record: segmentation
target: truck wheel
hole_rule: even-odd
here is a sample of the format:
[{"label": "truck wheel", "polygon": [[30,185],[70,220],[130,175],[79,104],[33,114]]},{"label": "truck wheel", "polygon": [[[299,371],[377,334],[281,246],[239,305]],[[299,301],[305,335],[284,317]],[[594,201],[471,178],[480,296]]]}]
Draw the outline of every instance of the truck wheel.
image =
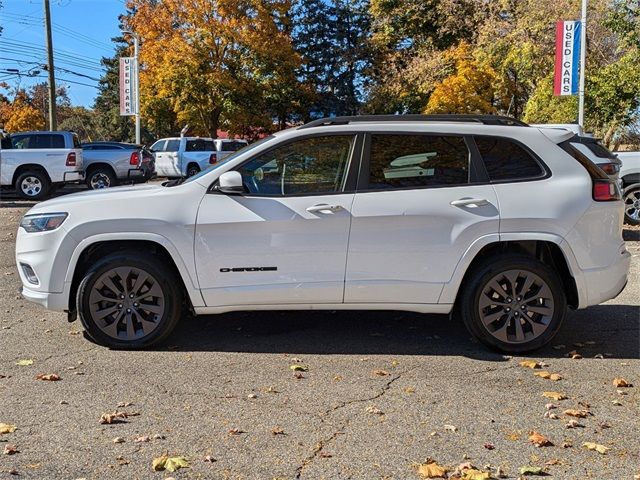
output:
[{"label": "truck wheel", "polygon": [[187,177],[190,177],[195,175],[199,173],[200,171],[200,169],[198,165],[194,164],[189,164],[187,170]]},{"label": "truck wheel", "polygon": [[625,205],[625,222],[631,225],[640,225],[640,184],[633,184],[626,188],[624,191],[623,197]]},{"label": "truck wheel", "polygon": [[536,259],[525,255],[507,254],[500,258],[492,257],[470,272],[470,277],[461,288],[458,307],[467,329],[484,344],[503,352],[520,353],[538,349],[550,341],[558,331],[566,315],[566,297],[560,278],[553,269]]},{"label": "truck wheel", "polygon": [[117,180],[113,172],[109,168],[103,167],[99,167],[90,171],[87,176],[86,181],[87,186],[91,189],[102,189],[117,185]]},{"label": "truck wheel", "polygon": [[116,349],[136,349],[148,347],[159,343],[168,337],[179,321],[182,312],[183,294],[181,283],[172,269],[162,263],[160,259],[154,255],[135,251],[113,253],[101,259],[86,272],[78,288],[76,302],[79,317],[89,337],[101,345]]},{"label": "truck wheel", "polygon": [[26,199],[33,200],[41,200],[47,197],[51,187],[51,183],[48,177],[44,172],[36,170],[21,173],[16,180],[15,187],[20,196]]}]

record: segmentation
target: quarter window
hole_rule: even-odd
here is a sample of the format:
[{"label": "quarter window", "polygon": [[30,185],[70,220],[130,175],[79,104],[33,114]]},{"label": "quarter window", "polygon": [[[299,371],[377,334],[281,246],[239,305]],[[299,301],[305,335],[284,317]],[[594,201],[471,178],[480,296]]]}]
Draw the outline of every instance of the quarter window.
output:
[{"label": "quarter window", "polygon": [[525,149],[513,142],[503,138],[491,137],[475,137],[475,141],[482,157],[488,174],[491,181],[503,181],[516,180],[539,177],[544,175],[544,171],[541,166]]},{"label": "quarter window", "polygon": [[436,186],[459,185],[469,183],[469,170],[470,154],[463,138],[458,136],[374,134],[371,141],[369,188],[374,189],[405,188],[415,188]]},{"label": "quarter window", "polygon": [[242,176],[245,189],[249,194],[266,195],[292,195],[326,193],[332,193],[342,191],[348,163],[353,147],[355,137],[350,135],[335,135],[337,136],[317,137],[296,141],[274,149],[261,155],[245,164],[238,170]]}]

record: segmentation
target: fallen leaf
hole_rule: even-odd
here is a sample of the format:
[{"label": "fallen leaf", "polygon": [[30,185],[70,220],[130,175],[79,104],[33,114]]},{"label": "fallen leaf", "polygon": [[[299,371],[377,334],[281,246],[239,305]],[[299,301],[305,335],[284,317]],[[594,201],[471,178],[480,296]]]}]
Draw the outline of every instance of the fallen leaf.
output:
[{"label": "fallen leaf", "polygon": [[238,428],[231,428],[228,433],[232,435],[239,435],[245,432]]},{"label": "fallen leaf", "polygon": [[14,433],[13,432],[17,429],[16,425],[10,424],[0,423],[0,434]]},{"label": "fallen leaf", "polygon": [[23,360],[18,360],[16,363],[16,365],[23,366],[28,366],[33,364],[35,362],[31,359],[21,359]]},{"label": "fallen leaf", "polygon": [[122,422],[124,420],[128,417],[128,414],[124,412],[118,412],[117,410],[111,413],[103,413],[100,418],[99,423],[102,424],[110,424]]},{"label": "fallen leaf", "polygon": [[491,450],[495,449],[495,445],[489,442],[488,442],[483,445],[485,449],[490,450]]},{"label": "fallen leaf", "polygon": [[577,420],[573,419],[572,419],[564,426],[569,429],[574,428],[583,427]]},{"label": "fallen leaf", "polygon": [[60,378],[57,374],[39,374],[41,375],[37,375],[36,379],[46,381],[57,381],[61,380],[61,376]]},{"label": "fallen leaf", "polygon": [[625,388],[632,387],[632,384],[628,383],[624,378],[614,378],[613,383],[613,385],[617,388]]},{"label": "fallen leaf", "polygon": [[247,396],[248,399],[255,399],[257,398],[257,394],[253,393],[249,394]]},{"label": "fallen leaf", "polygon": [[128,407],[134,405],[133,403],[129,402],[119,402],[117,406],[117,408],[123,408]]},{"label": "fallen leaf", "polygon": [[591,414],[588,410],[566,409],[568,410],[564,410],[563,414],[579,418],[585,418]]},{"label": "fallen leaf", "polygon": [[150,441],[150,437],[148,436],[138,436],[134,438],[134,442],[148,442]]},{"label": "fallen leaf", "polygon": [[604,355],[600,353],[594,356],[594,359],[604,359]]},{"label": "fallen leaf", "polygon": [[583,358],[581,354],[577,353],[575,353],[571,355],[571,359],[581,359]]},{"label": "fallen leaf", "polygon": [[539,372],[535,372],[534,375],[544,379],[549,379],[553,381],[557,381],[562,379],[562,378],[559,374],[555,373],[551,373],[547,371],[541,371]]},{"label": "fallen leaf", "polygon": [[547,403],[545,406],[546,409],[549,410],[558,408],[558,406],[552,403]]},{"label": "fallen leaf", "polygon": [[537,369],[542,367],[542,363],[534,360],[525,360],[518,363],[521,367],[533,369]]},{"label": "fallen leaf", "polygon": [[114,444],[115,443],[124,443],[125,441],[126,440],[122,437],[116,437],[112,440]]},{"label": "fallen leaf", "polygon": [[327,452],[320,452],[320,454],[319,454],[321,458],[332,458],[332,454],[331,454]]},{"label": "fallen leaf", "polygon": [[535,431],[531,431],[529,434],[528,440],[537,447],[553,446],[553,444],[548,438],[541,434]]},{"label": "fallen leaf", "polygon": [[165,439],[165,436],[160,434],[154,434],[152,439],[159,440]]},{"label": "fallen leaf", "polygon": [[520,440],[521,436],[522,435],[518,432],[512,432],[508,434],[507,433],[506,437],[508,440],[515,441]]},{"label": "fallen leaf", "polygon": [[189,466],[188,460],[184,456],[170,457],[168,455],[164,455],[153,459],[152,464],[152,469],[155,471],[159,471],[166,470],[170,472],[174,472],[181,468],[188,468]]},{"label": "fallen leaf", "polygon": [[297,371],[302,372],[306,372],[308,371],[308,367],[303,365],[296,364],[294,365],[290,365],[290,369],[295,372]]},{"label": "fallen leaf", "polygon": [[12,455],[16,453],[19,453],[19,451],[15,445],[10,445],[8,444],[4,446],[3,454],[8,455]]},{"label": "fallen leaf", "polygon": [[404,392],[408,394],[412,394],[415,393],[415,388],[411,387],[406,387],[404,390]]},{"label": "fallen leaf", "polygon": [[365,411],[370,414],[381,415],[385,414],[381,410],[374,406],[369,406],[367,407],[366,407]]},{"label": "fallen leaf", "polygon": [[544,475],[543,467],[524,466],[519,468],[519,473],[522,475]]},{"label": "fallen leaf", "polygon": [[461,480],[490,480],[491,477],[490,472],[487,472],[471,468],[464,471]]},{"label": "fallen leaf", "polygon": [[608,450],[610,450],[611,449],[603,445],[591,442],[585,442],[584,441],[583,446],[589,450],[594,450],[601,454],[606,454]]},{"label": "fallen leaf", "polygon": [[563,442],[561,445],[561,447],[566,449],[567,448],[571,448],[573,446],[572,443],[568,442]]},{"label": "fallen leaf", "polygon": [[444,426],[444,430],[447,431],[455,432],[457,431],[457,427],[452,425],[446,424]]},{"label": "fallen leaf", "polygon": [[384,370],[378,369],[380,370],[374,370],[372,373],[377,376],[388,376],[389,374],[390,373]]},{"label": "fallen leaf", "polygon": [[124,457],[123,456],[119,456],[115,458],[117,460],[119,465],[122,466],[131,464],[130,463],[130,461]]},{"label": "fallen leaf", "polygon": [[550,411],[546,411],[543,417],[544,418],[555,419],[553,420],[560,418],[555,413]]},{"label": "fallen leaf", "polygon": [[496,477],[499,478],[508,478],[508,476],[504,467],[500,466],[498,466],[496,470]]},{"label": "fallen leaf", "polygon": [[446,473],[449,472],[447,468],[439,465],[434,461],[429,459],[425,463],[418,465],[417,470],[420,475],[424,478],[442,478],[446,477]]},{"label": "fallen leaf", "polygon": [[612,400],[612,404],[617,406],[621,406],[624,404],[618,400]]},{"label": "fallen leaf", "polygon": [[550,391],[546,391],[541,394],[545,397],[558,401],[564,400],[568,398],[565,394],[558,392]]},{"label": "fallen leaf", "polygon": [[204,463],[205,462],[213,463],[217,461],[214,457],[210,455],[206,455],[203,459]]},{"label": "fallen leaf", "polygon": [[283,429],[279,427],[276,427],[272,429],[272,434],[275,435],[286,435]]}]

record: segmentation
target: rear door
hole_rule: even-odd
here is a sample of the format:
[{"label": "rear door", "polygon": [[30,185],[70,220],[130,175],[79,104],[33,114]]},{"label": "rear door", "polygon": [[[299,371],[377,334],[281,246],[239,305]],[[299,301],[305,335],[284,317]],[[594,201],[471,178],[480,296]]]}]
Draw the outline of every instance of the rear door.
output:
[{"label": "rear door", "polygon": [[156,164],[156,171],[158,176],[163,177],[177,177],[181,176],[179,165],[179,156],[178,152],[180,144],[180,139],[164,139],[158,141],[152,146],[152,150],[154,153]]},{"label": "rear door", "polygon": [[450,281],[457,264],[474,241],[485,235],[497,236],[499,229],[499,213],[496,195],[492,186],[488,185],[477,154],[471,140],[461,135],[415,133],[411,134],[385,133],[368,134],[365,156],[352,209],[352,221],[345,284],[345,303],[394,303],[437,304],[444,285]]}]

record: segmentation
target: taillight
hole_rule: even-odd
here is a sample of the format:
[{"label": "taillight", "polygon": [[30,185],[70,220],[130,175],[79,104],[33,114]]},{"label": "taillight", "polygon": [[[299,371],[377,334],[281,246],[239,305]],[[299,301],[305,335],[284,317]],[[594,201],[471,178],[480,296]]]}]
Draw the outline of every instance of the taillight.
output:
[{"label": "taillight", "polygon": [[212,153],[209,158],[209,162],[210,164],[214,164],[217,163],[217,155],[216,153]]},{"label": "taillight", "polygon": [[593,200],[602,202],[611,201],[616,201],[621,200],[621,195],[619,190],[615,182],[608,180],[597,179],[593,179]]},{"label": "taillight", "polygon": [[602,164],[598,164],[598,165],[605,173],[609,175],[613,175],[619,172],[619,165],[615,163],[600,163]]},{"label": "taillight", "polygon": [[66,159],[66,166],[76,166],[76,153],[74,152],[69,152]]},{"label": "taillight", "polygon": [[134,165],[135,166],[139,165],[140,161],[140,156],[139,152],[135,151],[131,153],[130,160],[130,165]]}]

